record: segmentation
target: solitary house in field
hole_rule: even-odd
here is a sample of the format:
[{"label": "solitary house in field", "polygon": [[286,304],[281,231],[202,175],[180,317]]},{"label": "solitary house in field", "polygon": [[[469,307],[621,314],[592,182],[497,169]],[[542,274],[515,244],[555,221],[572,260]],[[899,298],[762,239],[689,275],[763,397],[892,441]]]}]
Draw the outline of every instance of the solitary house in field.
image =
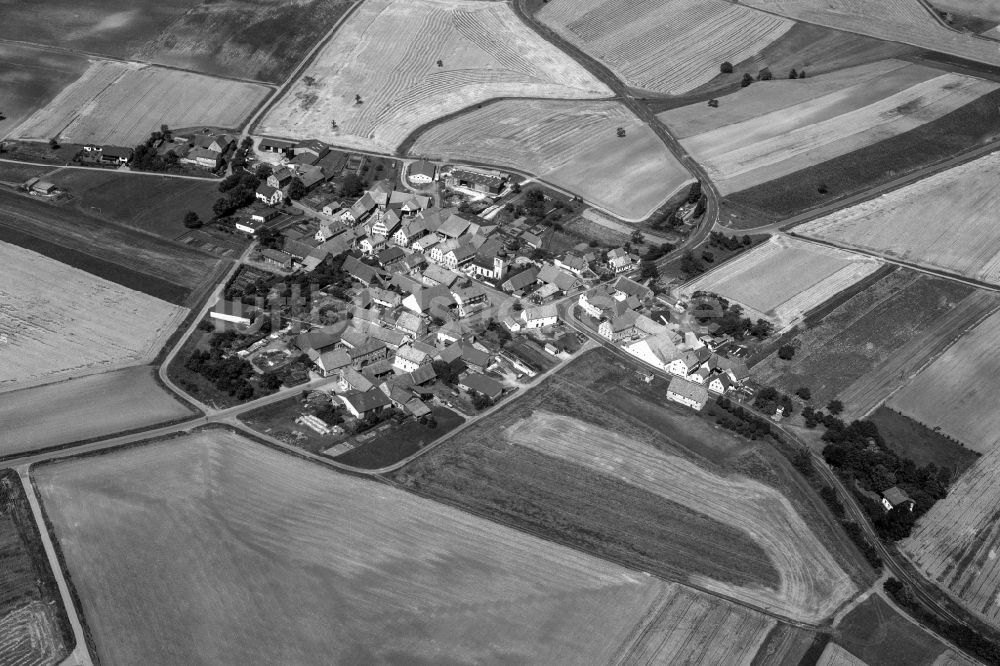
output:
[{"label": "solitary house in field", "polygon": [[913,510],[915,503],[904,491],[896,486],[894,486],[882,492],[882,498],[881,502],[883,506],[887,511],[898,508],[904,508],[910,511]]}]

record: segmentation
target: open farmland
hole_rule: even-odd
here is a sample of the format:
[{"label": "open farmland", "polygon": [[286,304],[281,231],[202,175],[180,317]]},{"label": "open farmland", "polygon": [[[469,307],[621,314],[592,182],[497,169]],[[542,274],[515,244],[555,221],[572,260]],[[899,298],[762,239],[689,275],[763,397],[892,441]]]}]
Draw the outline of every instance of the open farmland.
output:
[{"label": "open farmland", "polygon": [[[680,188],[693,181],[691,176],[650,128],[619,102],[587,101],[503,100],[463,114],[431,128],[420,136],[409,152],[416,155],[494,164],[526,172],[571,191],[618,217],[638,221],[648,216]],[[625,137],[617,136],[617,128],[625,129]]]},{"label": "open farmland", "polygon": [[682,139],[682,145],[702,163],[723,194],[739,191],[785,176],[901,134],[935,120],[999,88],[996,82],[895,61],[888,61],[809,79],[761,82],[720,99],[719,109],[706,109],[702,103],[658,115],[670,126],[679,125],[684,132],[699,131]]},{"label": "open farmland", "polygon": [[186,314],[187,310],[94,276],[31,251],[0,242],[0,342],[0,392],[63,378],[144,363],[152,359]]},{"label": "open farmland", "polygon": [[368,0],[348,19],[278,103],[270,109],[257,128],[259,133],[298,138],[317,138],[337,145],[392,152],[415,129],[433,120],[490,99],[501,97],[552,97],[566,99],[586,99],[610,96],[610,90],[575,62],[521,23],[507,4],[469,0]]},{"label": "open farmland", "polygon": [[744,0],[744,4],[792,19],[858,33],[881,39],[909,44],[922,48],[996,66],[1000,64],[1000,53],[995,42],[972,35],[951,30],[939,23],[920,0],[888,0],[876,3],[866,0]]},{"label": "open farmland", "polygon": [[[253,443],[228,431],[210,430],[140,447],[36,468],[35,479],[79,595],[102,664],[253,663],[460,663],[505,662],[552,663],[612,662],[617,655],[641,654],[652,663],[676,663],[707,652],[721,664],[746,663],[775,621],[761,615],[496,524],[375,482],[349,477]],[[670,639],[658,644],[660,626],[671,627]]]},{"label": "open farmland", "polygon": [[1000,231],[993,212],[1000,204],[1000,192],[995,185],[1000,173],[1000,155],[993,154],[934,175],[866,202],[836,212],[794,228],[797,234],[870,251],[915,264],[945,271],[989,283],[1000,283]]},{"label": "open farmland", "polygon": [[994,0],[935,0],[931,3],[935,8],[946,11],[955,12],[967,15],[1000,22],[1000,8]]},{"label": "open farmland", "polygon": [[870,666],[843,648],[831,642],[827,646],[824,650],[820,658],[816,663],[816,666]]},{"label": "open farmland", "polygon": [[997,555],[1000,550],[1000,489],[996,477],[1000,471],[1000,447],[995,447],[982,457],[952,485],[946,498],[937,502],[918,522],[910,538],[902,543],[903,550],[925,575],[943,586],[975,613],[996,627],[1000,624],[1000,560]]},{"label": "open farmland", "polygon": [[0,434],[0,457],[77,441],[86,440],[191,416],[192,412],[156,383],[153,367],[140,366],[4,393],[0,405],[0,423],[5,424]]},{"label": "open farmland", "polygon": [[795,324],[806,313],[878,269],[882,263],[864,256],[805,242],[785,236],[772,236],[767,242],[684,285],[683,293],[709,292],[719,295],[742,306],[746,315],[753,319],[765,318],[774,322],[779,330]]},{"label": "open farmland", "polygon": [[9,131],[38,109],[44,106],[66,86],[84,73],[89,65],[84,57],[15,44],[0,44],[0,97],[3,101],[0,111],[6,117],[0,120],[0,138],[5,137]]},{"label": "open farmland", "polygon": [[973,450],[986,453],[995,448],[1000,438],[1000,410],[983,407],[993,404],[993,398],[1000,389],[1000,356],[996,353],[1000,339],[1000,312],[992,315],[957,341],[907,385],[890,399],[887,406],[933,429],[937,429],[957,439]]},{"label": "open farmland", "polygon": [[238,128],[270,92],[269,88],[256,84],[214,78],[194,73],[114,61],[95,61],[82,76],[64,89],[46,106],[33,114],[10,134],[19,138],[44,140],[59,136],[65,142],[106,144],[133,146],[143,141],[163,124],[173,127],[187,127],[203,125]]},{"label": "open farmland", "polygon": [[545,5],[537,17],[564,38],[604,64],[626,83],[634,87],[670,94],[681,94],[708,82],[716,76],[723,61],[739,62],[756,54],[791,28],[793,22],[749,8],[715,0],[555,0]]},{"label": "open farmland", "polygon": [[751,666],[800,666],[813,644],[819,637],[808,629],[779,622],[771,631],[767,638],[762,644]]},{"label": "open farmland", "polygon": [[909,361],[915,354],[926,359],[941,351],[948,340],[938,340],[935,333],[942,328],[952,331],[957,319],[953,314],[965,312],[984,314],[983,304],[996,303],[996,298],[968,286],[902,268],[886,267],[872,283],[833,309],[818,322],[805,322],[806,329],[789,342],[797,349],[791,361],[778,358],[776,351],[753,367],[753,377],[762,384],[775,386],[790,394],[800,387],[809,387],[814,403],[820,405],[840,396],[846,388],[897,356]]},{"label": "open farmland", "polygon": [[43,549],[39,533],[18,474],[12,470],[1,470],[0,475],[0,663],[13,666],[54,666],[66,657],[72,642],[72,635],[62,608],[55,582]]}]

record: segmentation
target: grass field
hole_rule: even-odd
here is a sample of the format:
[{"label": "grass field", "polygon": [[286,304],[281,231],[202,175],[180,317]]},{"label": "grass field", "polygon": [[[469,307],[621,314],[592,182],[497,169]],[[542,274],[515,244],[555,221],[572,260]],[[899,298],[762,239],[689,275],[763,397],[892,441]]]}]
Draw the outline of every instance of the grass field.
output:
[{"label": "grass field", "polygon": [[203,0],[168,25],[153,39],[136,50],[133,56],[159,63],[215,75],[232,76],[281,83],[311,48],[352,4],[350,0],[234,0]]},{"label": "grass field", "polygon": [[885,183],[922,168],[956,156],[1000,138],[1000,91],[995,91],[917,128],[790,174],[730,195],[728,199],[759,214],[749,218],[743,226],[757,226],[763,223],[760,219],[780,219],[847,195]]},{"label": "grass field", "polygon": [[189,211],[197,212],[202,220],[210,220],[214,215],[212,207],[220,195],[217,182],[182,179],[164,176],[136,176],[114,172],[73,169],[63,169],[46,178],[71,194],[72,199],[67,204],[85,214],[92,215],[169,239],[175,239],[188,231],[183,224],[184,215]]},{"label": "grass field", "polygon": [[270,92],[269,88],[255,84],[214,78],[189,72],[111,61],[94,61],[80,78],[65,88],[47,105],[33,114],[10,133],[15,137],[47,141],[51,137],[60,137],[62,141],[133,146],[143,141],[164,123],[172,127],[211,126],[239,128],[250,113]]},{"label": "grass field", "polygon": [[995,626],[1000,626],[1000,581],[1000,560],[996,557],[1000,544],[1000,524],[998,512],[1000,497],[996,480],[1000,465],[1000,448],[993,448],[981,458],[952,485],[946,498],[936,503],[930,511],[920,519],[910,538],[903,542],[902,549],[924,574],[947,589],[973,612]]},{"label": "grass field", "polygon": [[878,428],[890,449],[902,457],[911,460],[919,466],[924,466],[932,462],[939,467],[946,467],[952,470],[956,478],[977,461],[981,455],[965,447],[960,443],[913,420],[886,407],[880,407],[868,417]]},{"label": "grass field", "polygon": [[888,406],[934,429],[938,429],[960,441],[973,450],[983,453],[993,450],[1000,439],[1000,411],[982,408],[990,402],[1000,386],[1000,358],[996,354],[1000,313],[991,316],[957,341],[888,402]]},{"label": "grass field", "polygon": [[817,322],[807,321],[804,329],[790,341],[797,351],[791,360],[781,360],[775,351],[753,367],[753,377],[762,384],[775,386],[790,394],[802,386],[810,388],[815,405],[824,405],[857,381],[911,346],[920,346],[930,354],[938,353],[942,347],[931,348],[927,335],[942,318],[947,318],[974,290],[970,287],[905,269],[890,269],[885,275],[838,306]]},{"label": "grass field", "polygon": [[77,378],[53,384],[4,393],[0,406],[0,421],[5,424],[0,436],[0,456],[4,456],[107,435],[186,417],[194,414],[157,384],[154,378],[154,369],[143,366]]},{"label": "grass field", "polygon": [[764,318],[771,320],[780,331],[798,322],[802,316],[834,295],[879,269],[881,262],[864,256],[805,242],[785,236],[772,236],[770,240],[684,285],[682,289],[684,294],[693,294],[700,291],[715,293],[742,306],[746,315],[753,319]]},{"label": "grass field", "polygon": [[62,608],[57,588],[42,547],[41,540],[19,477],[13,470],[0,470],[0,662],[14,666],[53,666],[65,658],[72,647],[72,634]]},{"label": "grass field", "polygon": [[[717,429],[707,421],[634,395],[627,369],[618,369],[603,352],[591,352],[518,400],[393,474],[393,480],[418,492],[522,528],[542,532],[558,540],[653,573],[710,589],[750,604],[811,621],[840,603],[854,586],[777,490],[723,469],[745,467],[749,458],[769,470],[764,476],[780,477],[784,471],[770,467],[751,443]],[[780,552],[794,524],[798,546]]]},{"label": "grass field", "polygon": [[19,164],[11,162],[0,162],[0,182],[4,182],[16,186],[33,177],[38,177],[52,171],[52,167],[42,166],[36,166],[28,164]]},{"label": "grass field", "polygon": [[943,116],[1000,87],[995,82],[957,74],[942,74],[939,70],[892,60],[808,79],[760,82],[720,99],[718,109],[706,108],[702,103],[658,115],[671,127],[679,126],[687,137],[681,142],[704,166],[723,194],[739,191],[779,178],[904,133]]},{"label": "grass field", "polygon": [[712,80],[719,72],[722,61],[739,62],[756,54],[791,28],[791,21],[719,0],[668,0],[664,2],[645,0],[612,1],[606,0],[555,0],[545,5],[536,17],[567,40],[600,61],[630,86],[668,94],[681,94]]},{"label": "grass field", "polygon": [[[711,651],[721,663],[738,664],[755,651],[774,621],[755,613],[626,569],[375,482],[346,476],[250,442],[228,431],[213,430],[126,450],[37,468],[34,477],[79,594],[102,664],[247,663],[477,663],[488,662],[575,663],[614,660],[616,655],[642,654],[659,663],[671,663],[671,653]],[[671,639],[656,646],[660,626],[672,628]]]},{"label": "grass field", "polygon": [[837,643],[851,654],[872,666],[939,666],[943,663],[952,663],[963,666],[971,666],[970,662],[962,658],[931,634],[902,614],[878,595],[874,594],[848,614],[838,626],[839,632]]},{"label": "grass field", "polygon": [[[429,129],[420,136],[409,151],[415,155],[480,162],[510,167],[534,175],[577,194],[621,218],[637,221],[648,216],[674,193],[694,180],[652,130],[620,103],[593,101],[503,100],[463,114]],[[618,127],[625,131],[625,137],[617,136]]]},{"label": "grass field", "polygon": [[187,310],[110,282],[16,246],[0,243],[1,310],[4,316],[0,323],[0,392],[69,377],[144,363],[152,359],[186,314]]},{"label": "grass field", "polygon": [[185,248],[161,239],[85,215],[0,189],[0,241],[16,244],[97,276],[175,304],[191,306],[200,298],[203,290],[213,285],[226,266],[220,260],[207,254]]},{"label": "grass field", "polygon": [[995,43],[969,34],[955,32],[939,24],[925,7],[915,0],[890,0],[876,4],[865,0],[746,0],[745,4],[793,19],[858,33],[881,39],[909,44],[922,48],[992,65],[1000,65],[1000,54]]},{"label": "grass field", "polygon": [[354,12],[308,68],[258,125],[259,133],[288,137],[317,138],[339,145],[392,152],[414,130],[432,120],[496,97],[546,97],[582,99],[610,96],[610,91],[580,66],[520,22],[508,5],[474,0],[369,0]]},{"label": "grass field", "polygon": [[84,58],[76,55],[48,51],[18,44],[0,44],[0,96],[4,100],[0,111],[6,119],[0,120],[0,138],[5,137],[9,131],[38,109],[44,106],[63,89],[86,71],[89,62]]},{"label": "grass field", "polygon": [[771,631],[749,666],[798,666],[803,663],[809,663],[806,656],[818,635],[806,629],[782,623],[778,623]]},{"label": "grass field", "polygon": [[[864,249],[916,264],[950,272],[989,283],[1000,283],[1000,231],[991,212],[1000,202],[1000,194],[994,186],[1000,171],[1000,155],[991,155],[934,175],[879,197],[796,227],[798,234]],[[944,219],[950,220],[947,226],[939,223]]]},{"label": "grass field", "polygon": [[364,469],[377,469],[397,462],[415,453],[428,444],[442,437],[463,423],[465,419],[457,413],[444,407],[436,406],[431,408],[437,425],[432,429],[412,418],[399,425],[395,425],[370,440],[335,459],[341,463]]}]

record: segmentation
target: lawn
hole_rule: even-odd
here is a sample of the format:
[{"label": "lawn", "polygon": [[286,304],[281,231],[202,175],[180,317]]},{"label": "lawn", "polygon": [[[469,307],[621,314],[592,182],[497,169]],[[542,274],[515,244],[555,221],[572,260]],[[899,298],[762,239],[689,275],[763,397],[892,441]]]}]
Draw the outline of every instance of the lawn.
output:
[{"label": "lawn", "polygon": [[[13,43],[0,45],[0,97],[3,103],[0,113],[5,119],[0,120],[0,139],[34,111],[44,106],[66,86],[76,79],[86,70],[88,63],[86,58],[72,54],[56,52]],[[5,5],[4,22],[8,21],[8,14],[13,10]]]},{"label": "lawn", "polygon": [[954,480],[979,459],[980,454],[964,446],[956,440],[937,431],[932,430],[902,414],[883,406],[878,409],[868,417],[876,426],[890,448],[900,456],[912,460],[917,466],[924,466],[932,463],[940,467],[946,467],[952,470]]},{"label": "lawn", "polygon": [[378,469],[395,463],[417,452],[426,445],[447,434],[463,423],[466,419],[445,407],[435,406],[431,408],[436,424],[433,428],[413,418],[406,419],[402,424],[392,425],[387,429],[379,432],[377,436],[348,452],[337,457],[337,462],[365,469]]}]

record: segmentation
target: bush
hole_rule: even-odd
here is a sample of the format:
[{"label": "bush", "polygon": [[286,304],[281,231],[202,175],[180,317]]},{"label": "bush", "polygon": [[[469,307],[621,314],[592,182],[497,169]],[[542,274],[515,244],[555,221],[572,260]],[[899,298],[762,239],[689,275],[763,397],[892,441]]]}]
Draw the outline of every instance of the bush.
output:
[{"label": "bush", "polygon": [[202,223],[197,213],[193,211],[190,211],[185,214],[183,222],[185,227],[193,229],[201,227]]},{"label": "bush", "polygon": [[795,392],[796,395],[803,400],[807,401],[811,399],[811,390],[807,387],[799,387]]},{"label": "bush", "polygon": [[720,72],[725,74],[732,73],[734,70],[733,66],[731,62],[725,61],[720,66]]},{"label": "bush", "polygon": [[783,360],[790,360],[794,357],[795,353],[795,348],[791,345],[787,344],[781,346],[778,351],[778,357]]},{"label": "bush", "polygon": [[741,81],[741,87],[746,88],[754,82],[754,78],[748,73],[745,73]]},{"label": "bush", "polygon": [[837,400],[831,400],[827,405],[827,411],[834,415],[839,415],[843,410],[843,405],[841,401]]}]

